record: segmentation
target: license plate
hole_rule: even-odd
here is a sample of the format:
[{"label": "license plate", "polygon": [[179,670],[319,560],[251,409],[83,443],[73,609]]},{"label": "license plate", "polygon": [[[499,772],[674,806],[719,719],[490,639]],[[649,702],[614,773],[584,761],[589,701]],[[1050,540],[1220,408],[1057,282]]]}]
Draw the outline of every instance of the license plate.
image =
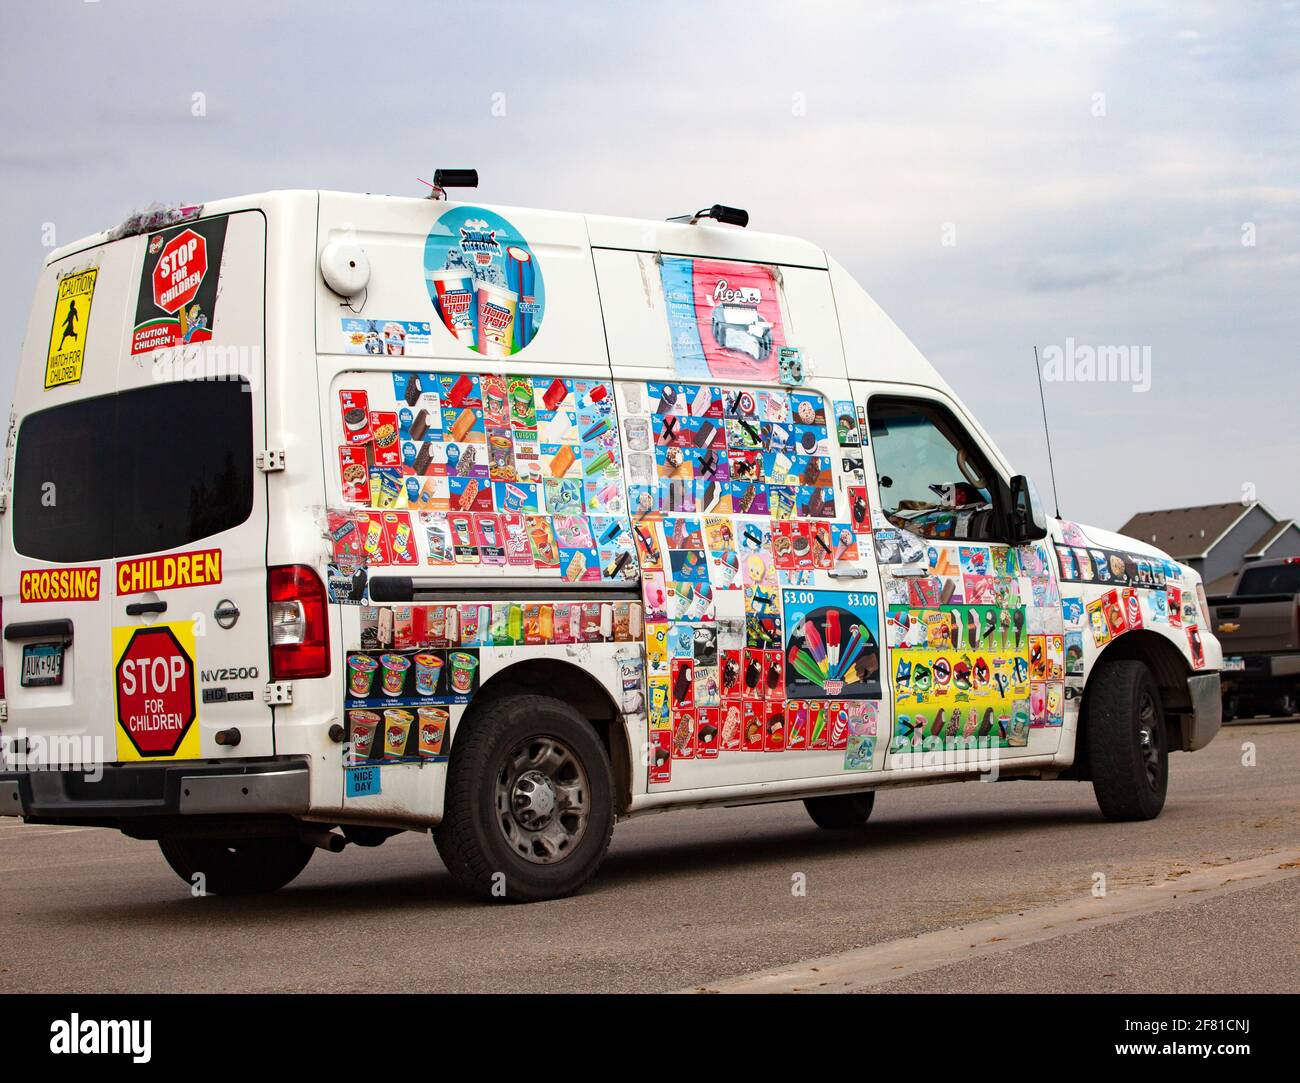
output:
[{"label": "license plate", "polygon": [[25,644],[23,648],[20,683],[24,687],[31,687],[61,685],[63,681],[64,646],[58,643]]},{"label": "license plate", "polygon": [[1223,660],[1223,669],[1226,671],[1239,671],[1244,670],[1245,666],[1244,657],[1225,657]]}]

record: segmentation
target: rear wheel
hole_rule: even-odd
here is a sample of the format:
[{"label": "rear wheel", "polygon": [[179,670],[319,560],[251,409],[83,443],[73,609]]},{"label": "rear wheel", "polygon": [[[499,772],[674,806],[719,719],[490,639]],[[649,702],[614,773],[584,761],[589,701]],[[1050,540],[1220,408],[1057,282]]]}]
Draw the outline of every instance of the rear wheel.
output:
[{"label": "rear wheel", "polygon": [[590,723],[571,705],[547,696],[521,695],[500,697],[472,710],[453,746],[442,822],[432,833],[439,853],[457,885],[480,898],[532,902],[576,893],[596,871],[608,849],[615,819],[613,778],[608,754]]},{"label": "rear wheel", "polygon": [[1222,722],[1227,723],[1237,717],[1239,713],[1239,702],[1236,694],[1231,694],[1223,698],[1222,705]]},{"label": "rear wheel", "polygon": [[847,830],[861,828],[868,820],[874,807],[875,791],[861,793],[827,796],[805,799],[804,805],[817,827],[827,830]]},{"label": "rear wheel", "polygon": [[1289,717],[1297,714],[1297,699],[1294,692],[1281,693],[1274,702],[1272,713],[1274,717]]},{"label": "rear wheel", "polygon": [[252,838],[229,841],[177,838],[159,839],[161,852],[173,870],[184,880],[205,894],[244,895],[271,893],[286,885],[299,875],[312,857],[315,847],[295,839],[269,838]]},{"label": "rear wheel", "polygon": [[1114,822],[1152,819],[1161,812],[1166,796],[1168,776],[1168,754],[1163,708],[1159,690],[1148,668],[1137,660],[1117,660],[1105,666],[1095,677],[1089,693],[1086,723],[1088,755],[1095,795],[1103,815]]}]

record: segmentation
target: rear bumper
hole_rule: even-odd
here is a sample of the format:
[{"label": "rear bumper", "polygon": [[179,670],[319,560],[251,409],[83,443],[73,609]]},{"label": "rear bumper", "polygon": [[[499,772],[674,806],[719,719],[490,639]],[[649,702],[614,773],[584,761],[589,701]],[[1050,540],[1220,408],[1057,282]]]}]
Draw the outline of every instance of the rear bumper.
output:
[{"label": "rear bumper", "polygon": [[1300,675],[1300,652],[1287,652],[1272,654],[1252,654],[1234,655],[1225,650],[1225,657],[1239,657],[1245,665],[1243,669],[1227,671],[1226,676],[1268,678]]},{"label": "rear bumper", "polygon": [[171,816],[302,814],[309,805],[309,760],[305,756],[202,764],[193,762],[104,767],[98,780],[81,770],[0,772],[0,814],[46,821],[112,825],[144,818]]},{"label": "rear bumper", "polygon": [[1193,712],[1186,717],[1184,733],[1184,750],[1195,751],[1208,745],[1219,732],[1222,722],[1222,703],[1219,672],[1189,676],[1187,683]]},{"label": "rear bumper", "polygon": [[1244,695],[1270,695],[1292,689],[1300,679],[1300,653],[1291,652],[1279,654],[1249,654],[1240,656],[1245,668],[1223,671],[1223,686],[1225,691],[1231,691]]}]

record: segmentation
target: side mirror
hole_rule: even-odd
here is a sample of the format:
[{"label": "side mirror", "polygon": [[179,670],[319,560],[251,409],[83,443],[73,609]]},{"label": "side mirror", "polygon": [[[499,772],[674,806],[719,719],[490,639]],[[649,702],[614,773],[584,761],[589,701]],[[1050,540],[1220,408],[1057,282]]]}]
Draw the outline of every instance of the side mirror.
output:
[{"label": "side mirror", "polygon": [[1033,481],[1024,474],[1011,477],[1009,485],[1011,500],[1011,527],[1013,539],[1016,544],[1043,539],[1048,535],[1047,517]]}]

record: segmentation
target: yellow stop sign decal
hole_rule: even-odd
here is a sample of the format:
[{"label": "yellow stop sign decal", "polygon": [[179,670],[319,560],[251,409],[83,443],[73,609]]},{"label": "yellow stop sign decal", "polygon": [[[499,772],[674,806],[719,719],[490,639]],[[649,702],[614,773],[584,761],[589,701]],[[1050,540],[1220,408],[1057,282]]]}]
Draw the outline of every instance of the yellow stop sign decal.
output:
[{"label": "yellow stop sign decal", "polygon": [[198,753],[197,699],[195,675],[193,625],[187,622],[114,629],[115,685],[118,759],[125,760],[196,757]]}]

